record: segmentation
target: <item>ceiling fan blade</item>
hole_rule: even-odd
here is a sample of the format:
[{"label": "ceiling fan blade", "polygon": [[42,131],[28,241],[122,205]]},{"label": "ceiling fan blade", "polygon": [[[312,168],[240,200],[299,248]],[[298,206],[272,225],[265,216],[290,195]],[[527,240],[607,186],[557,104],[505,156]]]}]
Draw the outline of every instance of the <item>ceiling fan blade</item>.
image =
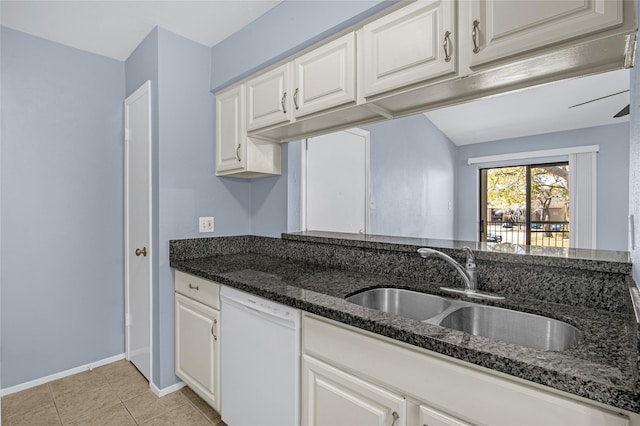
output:
[{"label": "ceiling fan blade", "polygon": [[612,117],[615,118],[619,118],[630,114],[630,105],[628,105],[625,107]]},{"label": "ceiling fan blade", "polygon": [[597,98],[584,102],[573,105],[567,108],[569,109],[587,104],[600,100],[608,98],[614,96],[624,93],[629,92],[629,90],[626,90],[614,93],[601,97]]}]

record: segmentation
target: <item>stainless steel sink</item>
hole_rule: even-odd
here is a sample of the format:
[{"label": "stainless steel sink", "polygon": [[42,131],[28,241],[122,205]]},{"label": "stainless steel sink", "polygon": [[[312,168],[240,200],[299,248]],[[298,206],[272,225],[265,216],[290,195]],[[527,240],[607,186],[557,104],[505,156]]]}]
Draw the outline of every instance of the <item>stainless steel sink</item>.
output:
[{"label": "stainless steel sink", "polygon": [[574,327],[564,322],[542,316],[488,306],[476,305],[462,307],[450,313],[440,321],[440,325],[475,335],[528,347],[549,351],[562,351],[576,346],[580,339],[580,332]]},{"label": "stainless steel sink", "polygon": [[579,330],[567,323],[542,316],[454,299],[403,289],[389,288],[377,288],[357,293],[345,299],[351,303],[416,320],[425,322],[504,342],[512,343],[527,347],[549,351],[561,351],[574,347],[579,343],[581,335]]},{"label": "stainless steel sink", "polygon": [[403,289],[389,288],[378,288],[369,290],[347,297],[347,301],[366,307],[420,321],[433,317],[443,312],[451,306],[451,302],[445,298],[433,295]]}]

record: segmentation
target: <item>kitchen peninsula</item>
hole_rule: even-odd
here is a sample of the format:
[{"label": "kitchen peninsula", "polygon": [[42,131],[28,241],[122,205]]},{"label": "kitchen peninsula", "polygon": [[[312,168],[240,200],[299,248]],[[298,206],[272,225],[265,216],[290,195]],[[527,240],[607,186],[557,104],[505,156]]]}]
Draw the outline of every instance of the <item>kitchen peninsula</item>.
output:
[{"label": "kitchen peninsula", "polygon": [[[171,241],[170,247],[171,266],[178,270],[296,308],[304,311],[303,330],[303,355],[306,343],[310,349],[315,344],[305,341],[305,323],[311,329],[331,326],[335,323],[364,333],[365,337],[376,336],[388,343],[397,342],[402,347],[461,364],[470,371],[495,373],[500,379],[566,400],[567,404],[607,411],[615,419],[619,412],[626,422],[606,424],[636,424],[640,419],[640,390],[638,386],[638,325],[633,306],[637,301],[637,291],[631,277],[631,265],[627,252],[522,247],[510,245],[308,232],[282,235],[282,239],[250,236],[227,237]],[[557,352],[531,349],[409,319],[353,304],[343,299],[348,296],[366,289],[382,287],[402,288],[451,297],[439,289],[440,285],[463,286],[454,271],[442,261],[421,259],[415,249],[423,246],[435,248],[459,260],[463,259],[461,247],[469,246],[476,252],[479,288],[506,296],[504,301],[484,301],[480,303],[547,316],[567,322],[582,331],[582,340],[575,348]],[[456,412],[457,417],[474,421],[473,414]],[[418,374],[427,379],[431,374],[421,370]],[[438,402],[438,409],[447,409]]]}]

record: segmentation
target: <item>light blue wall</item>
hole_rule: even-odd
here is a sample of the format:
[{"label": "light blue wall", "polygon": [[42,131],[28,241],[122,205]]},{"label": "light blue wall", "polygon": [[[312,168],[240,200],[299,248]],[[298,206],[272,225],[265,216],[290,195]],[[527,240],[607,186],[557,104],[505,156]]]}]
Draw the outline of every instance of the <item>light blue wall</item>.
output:
[{"label": "light blue wall", "polygon": [[159,347],[160,337],[158,323],[159,325],[159,288],[158,267],[159,251],[157,244],[159,240],[159,210],[158,165],[159,124],[158,100],[159,96],[158,87],[158,29],[156,28],[140,43],[125,62],[125,85],[127,97],[147,81],[151,81],[151,121],[152,155],[151,167],[152,175],[152,240],[156,242],[149,255],[153,263],[152,304],[152,352],[153,356],[151,378],[158,387],[160,374],[160,354]]},{"label": "light blue wall", "polygon": [[213,47],[211,51],[211,89],[215,92],[220,88],[247,76],[255,71],[286,58],[286,57],[354,24],[367,17],[396,3],[399,0],[304,0],[286,0],[256,20]]},{"label": "light blue wall", "polygon": [[[454,193],[456,146],[423,115],[419,115],[367,125],[360,127],[370,133],[370,192],[374,206],[370,213],[370,234],[386,235],[454,239]],[[300,231],[300,204],[301,142],[288,143],[291,154],[288,159],[289,177],[288,200],[288,228],[289,232]]]},{"label": "light blue wall", "polygon": [[2,387],[8,387],[119,354],[124,353],[123,213],[123,121],[124,67],[122,62],[70,48],[2,27],[2,162],[1,166],[2,222],[1,262],[2,266]]},{"label": "light blue wall", "polygon": [[[168,240],[209,236],[242,235],[251,233],[252,186],[250,181],[239,179],[223,179],[215,177],[215,98],[209,91],[209,71],[210,49],[159,28],[152,32],[126,61],[127,94],[131,93],[146,80],[152,80],[152,102],[154,114],[153,159],[154,228],[153,339],[153,382],[161,390],[179,381],[175,374],[174,351],[174,275],[169,265]],[[200,216],[215,216],[215,234],[198,234],[198,220]]]},{"label": "light blue wall", "polygon": [[[2,109],[1,100],[3,99],[2,94],[2,86],[1,82],[2,68],[2,56],[1,52],[2,40],[2,34],[3,32],[0,27],[0,166],[2,162],[2,155],[3,133],[4,129],[2,117]],[[2,256],[1,243],[0,245],[0,390],[2,387],[2,371],[1,366],[2,340],[1,336],[2,324],[1,318],[2,318],[2,270],[1,263]],[[0,171],[0,241],[2,241],[2,195],[2,174]],[[1,413],[0,415],[0,425],[1,423]]]},{"label": "light blue wall", "polygon": [[255,235],[275,237],[280,237],[281,233],[286,232],[288,215],[287,211],[288,201],[288,156],[289,147],[287,143],[282,146],[282,175],[258,179],[251,183],[251,234]]},{"label": "light blue wall", "polygon": [[[634,276],[636,283],[640,289],[640,67],[637,65],[629,71],[631,76],[630,85],[630,96],[631,100],[630,113],[630,146],[629,155],[630,161],[629,190],[629,213],[634,219],[633,234],[630,238],[629,250],[631,251],[631,256],[633,263]],[[637,16],[640,16],[640,2],[637,2]],[[640,54],[640,46],[636,46],[636,59]]]},{"label": "light blue wall", "polygon": [[[457,161],[456,199],[457,233],[456,239],[474,241],[478,239],[479,225],[479,168],[507,165],[503,163],[494,163],[475,165],[467,165],[467,158],[509,153],[588,145],[599,145],[600,149],[597,160],[597,247],[601,249],[614,250],[626,250],[628,226],[627,214],[629,206],[628,192],[629,184],[629,123],[596,127],[517,138],[464,146],[459,147]],[[566,156],[555,160],[566,160]],[[550,161],[543,158],[539,162]]]},{"label": "light blue wall", "polygon": [[158,244],[159,258],[158,270],[159,284],[158,292],[160,376],[156,383],[162,389],[177,382],[174,363],[174,276],[169,264],[168,240],[208,236],[198,233],[198,216],[215,216],[215,232],[212,236],[251,234],[251,185],[250,181],[220,179],[215,176],[215,97],[209,90],[209,69],[210,49],[160,28],[159,33],[159,236]]},{"label": "light blue wall", "polygon": [[[286,0],[236,33],[219,43],[211,49],[211,89],[215,91],[240,79],[265,66],[276,62],[288,56],[397,2],[396,0],[371,0],[329,1],[321,0],[299,1]],[[288,230],[289,198],[293,195],[299,198],[299,194],[290,194],[291,180],[300,177],[288,174],[288,164],[292,161],[299,166],[299,148],[293,148],[295,154],[293,159],[289,160],[289,145],[283,145],[283,176],[264,178],[247,182],[250,187],[250,234],[267,236],[277,236]],[[220,178],[227,185],[232,185],[234,178]]]},{"label": "light blue wall", "polygon": [[374,206],[370,213],[372,234],[431,238],[454,239],[454,179],[455,145],[423,115],[419,115],[378,123],[361,127],[370,132],[370,180]]},{"label": "light blue wall", "polygon": [[302,145],[301,141],[294,141],[286,144],[287,148],[287,169],[288,173],[287,188],[287,232],[301,232],[301,165],[300,167]]}]

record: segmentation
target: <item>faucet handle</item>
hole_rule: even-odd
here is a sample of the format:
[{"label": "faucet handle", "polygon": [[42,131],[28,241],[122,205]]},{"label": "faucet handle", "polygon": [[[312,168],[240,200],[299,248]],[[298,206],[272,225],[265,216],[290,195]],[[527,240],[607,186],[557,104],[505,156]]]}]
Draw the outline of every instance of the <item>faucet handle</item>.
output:
[{"label": "faucet handle", "polygon": [[462,248],[466,256],[466,267],[469,268],[475,268],[476,264],[475,263],[476,259],[475,258],[475,254],[470,247],[466,246]]}]

